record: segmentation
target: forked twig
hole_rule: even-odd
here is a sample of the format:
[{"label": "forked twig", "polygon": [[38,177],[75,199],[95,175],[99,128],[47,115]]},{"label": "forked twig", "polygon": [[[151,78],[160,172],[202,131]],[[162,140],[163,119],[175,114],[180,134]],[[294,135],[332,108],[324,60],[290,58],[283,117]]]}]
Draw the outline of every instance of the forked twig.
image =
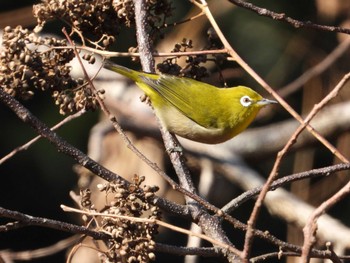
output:
[{"label": "forked twig", "polygon": [[350,181],[330,198],[325,201],[313,212],[303,230],[304,234],[304,242],[302,250],[301,261],[303,263],[309,262],[310,252],[312,247],[316,241],[317,222],[318,218],[328,211],[331,207],[338,203],[343,198],[350,194]]},{"label": "forked twig", "polygon": [[278,152],[278,154],[272,170],[256,202],[248,222],[248,229],[246,234],[245,249],[247,246],[247,255],[249,255],[248,251],[251,246],[251,244],[253,237],[253,229],[258,216],[259,211],[263,201],[270,187],[278,172],[279,167],[284,156],[286,154],[296,141],[298,137],[310,122],[315,115],[332,99],[337,96],[341,89],[350,78],[350,73],[347,73],[336,86],[320,103],[316,104],[312,110],[305,119],[304,123],[300,125],[296,131],[295,131],[282,150]]},{"label": "forked twig", "polygon": [[73,208],[63,205],[61,205],[61,207],[64,211],[68,212],[72,212],[82,214],[93,216],[101,216],[107,218],[109,217],[123,219],[135,222],[145,223],[152,224],[157,224],[164,227],[180,233],[185,234],[189,236],[195,236],[207,241],[215,245],[219,246],[232,252],[238,255],[242,252],[241,251],[227,244],[223,243],[208,236],[203,234],[193,232],[183,228],[175,226],[175,225],[167,223],[157,219],[146,218],[127,216],[123,215],[111,214],[102,213],[89,211],[84,211],[79,209]]}]

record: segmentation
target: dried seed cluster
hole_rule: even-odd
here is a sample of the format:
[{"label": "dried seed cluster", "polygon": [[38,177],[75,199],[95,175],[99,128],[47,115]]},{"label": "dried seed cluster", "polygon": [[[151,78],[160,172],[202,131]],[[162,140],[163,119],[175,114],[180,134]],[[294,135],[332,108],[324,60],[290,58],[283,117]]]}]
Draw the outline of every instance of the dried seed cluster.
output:
[{"label": "dried seed cluster", "polygon": [[[201,80],[209,75],[206,67],[202,66],[208,61],[212,61],[219,65],[224,61],[225,56],[221,54],[205,55],[207,54],[201,54],[199,55],[190,55],[186,57],[186,64],[183,68],[179,65],[177,63],[178,58],[176,57],[166,59],[162,62],[157,65],[158,70],[163,73],[179,76],[192,78],[197,80]],[[207,45],[202,49],[206,50],[215,49],[219,49],[223,47],[218,37],[213,29],[209,29],[207,33]],[[170,52],[183,52],[190,51],[193,47],[191,39],[184,38],[181,43],[176,43],[172,51]]]},{"label": "dried seed cluster", "polygon": [[[171,17],[173,9],[169,0],[145,0],[145,8],[148,14],[147,21],[151,29],[159,28],[165,26],[165,22],[166,18]],[[114,0],[113,5],[117,13],[119,18],[125,18],[125,25],[129,26],[134,23],[134,7],[133,0]]]},{"label": "dried seed cluster", "polygon": [[[90,37],[97,43],[106,47],[114,42],[117,35],[118,35],[122,25],[130,26],[134,24],[134,6],[132,0],[49,0],[42,0],[42,4],[34,5],[33,11],[34,15],[37,19],[38,26],[36,28],[37,32],[41,29],[47,21],[58,18],[68,23],[73,27],[80,32],[80,36],[86,37]],[[149,15],[147,18],[151,28],[159,28],[159,25],[165,25],[165,19],[171,15],[172,8],[168,0],[147,0],[146,5]]]},{"label": "dried seed cluster", "polygon": [[[208,73],[206,68],[199,64],[204,63],[208,60],[206,55],[197,55],[195,56],[187,56],[186,61],[186,66],[182,69],[177,63],[177,58],[169,58],[165,60],[161,63],[157,65],[157,68],[163,73],[180,76],[194,78],[192,79],[200,80],[204,77],[208,77]],[[170,52],[185,52],[193,48],[192,44],[192,40],[184,38],[181,43],[176,43],[172,51]]]},{"label": "dried seed cluster", "polygon": [[126,20],[119,17],[112,5],[113,0],[59,0],[61,1],[53,0],[42,0],[42,3],[33,6],[33,13],[37,20],[38,25],[35,30],[39,31],[47,21],[57,18],[67,22],[82,34],[101,41],[105,47],[114,42],[114,38],[119,32],[121,23]]},{"label": "dried seed cluster", "polygon": [[[131,220],[123,219],[116,217],[108,217],[108,215],[118,215],[139,218],[160,219],[160,209],[152,204],[152,199],[158,187],[143,186],[141,189],[141,184],[146,178],[135,176],[132,183],[128,186],[122,183],[108,183],[98,185],[98,189],[108,195],[113,195],[112,199],[102,211],[107,215],[102,218],[100,224],[103,230],[111,234],[113,238],[108,241],[108,251],[102,257],[103,263],[116,262],[148,262],[155,259],[154,249],[155,245],[154,238],[158,231],[158,225],[153,223],[137,222]],[[85,203],[88,203],[85,198]]]},{"label": "dried seed cluster", "polygon": [[0,58],[0,87],[12,96],[16,96],[23,99],[27,99],[32,97],[35,90],[51,91],[56,104],[59,105],[61,114],[71,113],[84,109],[88,110],[97,108],[97,102],[94,95],[89,89],[85,88],[83,79],[75,79],[70,76],[71,68],[68,64],[74,57],[74,53],[72,49],[68,48],[54,48],[57,47],[66,47],[66,40],[62,40],[51,37],[40,37],[35,33],[19,26],[15,28],[7,26],[4,30]]},{"label": "dried seed cluster", "polygon": [[20,25],[14,28],[8,26],[4,29],[0,60],[1,65],[0,72],[0,83],[2,88],[11,95],[20,97],[25,99],[32,97],[34,88],[40,89],[45,91],[51,89],[61,86],[69,87],[75,87],[76,83],[69,75],[70,68],[66,64],[75,56],[71,50],[60,50],[44,51],[43,46],[59,46],[66,45],[65,41],[52,38],[42,38],[27,29],[23,29]]}]

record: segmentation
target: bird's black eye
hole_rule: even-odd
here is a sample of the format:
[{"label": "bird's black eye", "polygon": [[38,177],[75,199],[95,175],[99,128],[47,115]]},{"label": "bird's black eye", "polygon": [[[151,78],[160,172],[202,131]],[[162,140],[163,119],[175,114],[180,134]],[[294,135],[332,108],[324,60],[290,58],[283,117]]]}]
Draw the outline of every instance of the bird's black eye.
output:
[{"label": "bird's black eye", "polygon": [[252,101],[250,97],[246,95],[242,97],[241,96],[240,102],[242,106],[247,107],[251,105]]}]

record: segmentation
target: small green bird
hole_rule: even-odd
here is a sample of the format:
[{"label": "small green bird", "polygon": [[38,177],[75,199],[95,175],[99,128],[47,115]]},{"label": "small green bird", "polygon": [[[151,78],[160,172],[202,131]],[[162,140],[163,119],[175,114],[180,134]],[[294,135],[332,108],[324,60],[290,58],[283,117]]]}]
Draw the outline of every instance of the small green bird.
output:
[{"label": "small green bird", "polygon": [[108,61],[104,65],[104,67],[127,77],[134,81],[145,93],[150,99],[156,114],[164,126],[171,132],[183,137],[191,140],[209,144],[215,144],[224,142],[232,138],[247,128],[256,116],[260,109],[269,104],[278,102],[266,99],[248,87],[240,86],[229,88],[220,88],[188,78],[174,76],[163,74],[159,75],[135,71]]}]

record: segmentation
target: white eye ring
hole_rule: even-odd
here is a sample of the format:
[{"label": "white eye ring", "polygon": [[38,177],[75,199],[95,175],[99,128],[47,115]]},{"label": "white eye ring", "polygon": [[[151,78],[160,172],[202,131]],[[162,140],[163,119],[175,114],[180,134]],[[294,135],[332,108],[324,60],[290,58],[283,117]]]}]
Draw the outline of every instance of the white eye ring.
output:
[{"label": "white eye ring", "polygon": [[242,106],[247,107],[251,105],[252,104],[252,100],[249,96],[245,95],[246,96],[241,97],[240,102]]}]

